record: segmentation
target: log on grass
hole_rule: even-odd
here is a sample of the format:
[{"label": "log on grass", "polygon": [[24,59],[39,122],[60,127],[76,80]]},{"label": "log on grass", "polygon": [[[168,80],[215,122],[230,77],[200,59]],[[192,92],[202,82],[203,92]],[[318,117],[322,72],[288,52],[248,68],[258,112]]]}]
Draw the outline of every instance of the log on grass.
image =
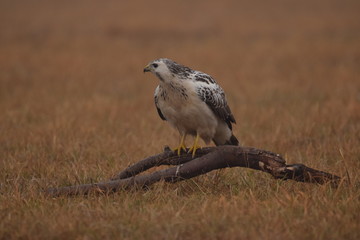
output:
[{"label": "log on grass", "polygon": [[[144,159],[132,165],[113,177],[110,181],[56,188],[49,188],[44,192],[49,196],[55,197],[62,195],[84,195],[93,192],[109,193],[124,189],[135,187],[145,188],[161,180],[172,183],[191,178],[207,173],[213,170],[231,167],[240,167],[249,168],[265,172],[271,174],[274,178],[286,180],[290,179],[295,181],[321,184],[328,183],[335,185],[339,183],[341,177],[328,173],[310,168],[302,164],[297,164],[287,165],[284,159],[278,154],[267,151],[254,148],[234,146],[219,146],[199,149],[194,157],[189,153],[184,152],[179,156],[174,152],[166,148],[164,152]],[[137,175],[153,167],[161,165],[176,165],[176,166],[161,170],[156,171],[150,174]]]}]

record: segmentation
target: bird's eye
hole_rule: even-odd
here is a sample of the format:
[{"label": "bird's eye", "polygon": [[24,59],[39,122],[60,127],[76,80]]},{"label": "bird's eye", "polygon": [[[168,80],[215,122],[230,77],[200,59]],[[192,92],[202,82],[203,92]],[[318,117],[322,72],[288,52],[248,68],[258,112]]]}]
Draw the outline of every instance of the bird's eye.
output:
[{"label": "bird's eye", "polygon": [[154,67],[155,68],[159,67],[158,66],[158,64],[155,63],[151,65]]}]

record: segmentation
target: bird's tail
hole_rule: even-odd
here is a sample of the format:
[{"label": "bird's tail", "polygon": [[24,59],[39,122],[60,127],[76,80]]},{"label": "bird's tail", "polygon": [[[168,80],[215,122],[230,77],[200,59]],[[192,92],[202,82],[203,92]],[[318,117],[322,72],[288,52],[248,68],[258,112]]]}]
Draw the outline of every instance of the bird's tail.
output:
[{"label": "bird's tail", "polygon": [[239,142],[237,138],[232,134],[229,140],[225,142],[224,146],[225,145],[234,145],[238,146],[239,144]]},{"label": "bird's tail", "polygon": [[223,145],[233,145],[238,146],[239,144],[239,142],[237,138],[232,134],[230,138],[224,142],[222,143],[221,144],[218,140],[217,142],[214,138],[213,140],[216,146]]}]

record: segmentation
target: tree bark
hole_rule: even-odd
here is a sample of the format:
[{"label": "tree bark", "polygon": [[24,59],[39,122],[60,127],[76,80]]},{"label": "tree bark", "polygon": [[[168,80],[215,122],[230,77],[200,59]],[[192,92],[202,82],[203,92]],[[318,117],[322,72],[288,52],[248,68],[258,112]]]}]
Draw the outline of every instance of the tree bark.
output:
[{"label": "tree bark", "polygon": [[[162,180],[173,183],[201,175],[216,169],[238,167],[250,168],[268,173],[277,179],[287,180],[289,179],[301,182],[315,183],[320,184],[329,183],[335,186],[340,182],[341,178],[335,175],[314,169],[308,167],[302,164],[297,164],[287,165],[284,159],[278,154],[263,150],[248,147],[230,146],[219,146],[198,149],[194,159],[190,153],[183,153],[179,156],[168,148],[165,148],[164,152],[144,159],[132,165],[113,177],[110,181],[57,188],[50,188],[44,191],[46,195],[54,197],[62,195],[81,195],[88,194],[92,192],[111,193],[123,189],[128,189],[132,187],[147,187],[157,182]],[[176,166],[154,172],[150,174],[142,175],[137,174],[159,165],[176,165]]]}]

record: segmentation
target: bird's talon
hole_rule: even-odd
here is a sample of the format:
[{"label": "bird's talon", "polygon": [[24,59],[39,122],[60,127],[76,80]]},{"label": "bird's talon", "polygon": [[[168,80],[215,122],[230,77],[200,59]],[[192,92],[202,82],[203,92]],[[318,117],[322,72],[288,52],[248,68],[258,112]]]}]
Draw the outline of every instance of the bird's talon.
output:
[{"label": "bird's talon", "polygon": [[185,139],[186,135],[182,135],[181,138],[180,143],[178,147],[174,149],[174,152],[177,152],[178,156],[182,155],[181,154],[181,150],[185,150],[183,151],[186,152],[186,147],[184,141],[185,143]]},{"label": "bird's talon", "polygon": [[188,153],[192,152],[192,156],[194,159],[196,151],[196,150],[201,148],[202,147],[198,145],[199,137],[198,133],[197,136],[195,138],[194,145],[189,149]]},{"label": "bird's talon", "polygon": [[181,155],[182,149],[185,153],[186,151],[186,147],[183,143],[182,145],[180,145],[176,148],[174,149],[174,153],[175,151],[178,155],[179,157]]},{"label": "bird's talon", "polygon": [[197,146],[192,146],[188,151],[188,153],[192,153],[192,157],[194,157],[197,150],[202,148],[201,147],[200,145],[195,145]]}]

